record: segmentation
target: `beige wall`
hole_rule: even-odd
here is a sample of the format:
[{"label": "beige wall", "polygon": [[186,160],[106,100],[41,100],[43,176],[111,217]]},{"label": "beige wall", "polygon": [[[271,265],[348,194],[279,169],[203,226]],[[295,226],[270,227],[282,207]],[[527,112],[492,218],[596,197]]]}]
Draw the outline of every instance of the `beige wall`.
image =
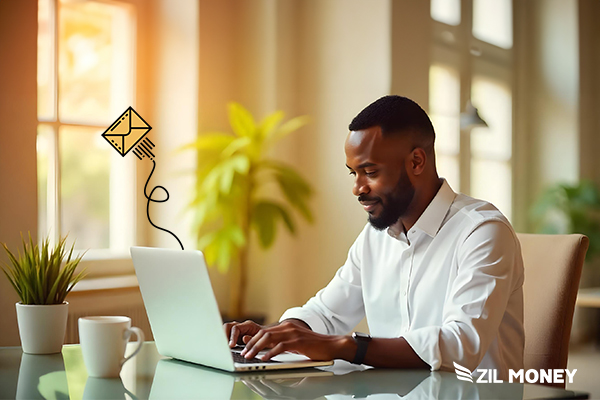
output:
[{"label": "beige wall", "polygon": [[[597,16],[600,11],[600,3],[593,1],[561,0],[536,0],[518,3],[517,33],[522,40],[518,45],[517,82],[516,92],[519,106],[516,111],[517,170],[520,175],[516,193],[518,204],[517,212],[522,222],[519,226],[528,229],[532,228],[525,220],[531,205],[546,187],[557,182],[574,183],[583,178],[589,178],[600,184],[600,165],[598,159],[598,130],[600,123],[597,110],[600,105],[600,82],[597,77],[600,64],[600,31],[597,24]],[[571,338],[573,342],[581,342],[593,336],[598,320],[596,310],[576,308]],[[598,286],[600,282],[600,260],[586,263],[581,280],[581,287]]]},{"label": "beige wall", "polygon": [[529,175],[531,198],[534,199],[546,185],[558,181],[576,182],[579,178],[579,65],[577,0],[542,0],[533,2],[530,23],[531,46],[527,61],[529,68],[529,101],[526,105],[528,111],[530,143]]},{"label": "beige wall", "polygon": [[[198,130],[198,44],[199,38],[198,27],[199,11],[197,2],[192,0],[178,1],[175,8],[172,0],[152,0],[149,4],[150,11],[151,29],[146,31],[148,36],[145,40],[150,41],[149,50],[142,61],[151,65],[148,81],[141,83],[149,85],[149,96],[143,100],[147,106],[149,114],[148,119],[153,127],[149,135],[156,145],[156,168],[148,187],[148,192],[157,185],[162,185],[169,191],[169,202],[150,204],[150,216],[155,224],[174,233],[187,249],[194,248],[195,240],[191,232],[192,219],[186,211],[186,207],[191,198],[191,192],[194,182],[192,171],[195,166],[195,152],[179,152],[178,148],[195,140]],[[151,246],[176,249],[180,248],[176,239],[171,235],[150,226],[144,211],[141,216],[141,226],[146,228],[148,240],[147,244]],[[148,160],[144,160],[146,173],[139,177],[144,183],[152,167]],[[164,191],[156,190],[155,197],[160,199],[165,197]],[[141,200],[145,211],[146,205],[143,193],[138,193]]]},{"label": "beige wall", "polygon": [[515,175],[515,216],[519,232],[533,229],[529,220],[529,209],[545,188],[556,182],[576,182],[582,175],[581,157],[586,150],[582,148],[580,125],[581,110],[580,93],[581,82],[579,68],[582,55],[579,51],[580,36],[579,31],[578,0],[534,0],[515,3],[515,53],[516,57],[515,72]]},{"label": "beige wall", "polygon": [[[345,175],[342,145],[349,120],[373,99],[390,92],[411,96],[427,108],[431,30],[428,2],[394,0],[374,2],[356,1],[321,1],[301,0],[281,2],[262,0],[251,3],[232,1],[218,2],[200,1],[200,128],[226,127],[225,113],[217,107],[230,99],[240,100],[259,116],[275,108],[282,108],[292,115],[307,114],[314,118],[313,124],[281,146],[278,153],[299,167],[315,186],[317,192],[313,204],[317,218],[316,226],[303,226],[298,240],[283,234],[270,254],[254,251],[249,306],[250,310],[267,311],[270,319],[276,318],[284,308],[302,303],[329,280],[337,267],[344,261],[347,250],[366,220],[350,193],[350,181]],[[590,102],[600,91],[597,82],[582,101],[589,117],[580,108],[580,65],[586,58],[579,50],[579,3],[575,0],[535,0],[517,5],[515,54],[517,61],[515,100],[519,105],[516,110],[515,171],[515,214],[517,229],[527,231],[529,207],[545,185],[561,180],[576,181],[586,170],[588,176],[599,170],[590,160],[596,160],[593,127],[600,123]],[[215,276],[220,304],[227,306],[226,279]],[[591,26],[580,43],[590,48],[598,45],[597,34]],[[598,57],[587,61],[589,82]],[[580,125],[588,124],[586,140],[580,132]]]},{"label": "beige wall", "polygon": [[299,73],[301,113],[313,116],[314,121],[304,138],[296,138],[299,151],[299,166],[304,175],[314,184],[316,193],[313,205],[317,227],[303,230],[295,249],[295,258],[290,267],[294,268],[297,278],[290,286],[296,288],[295,298],[288,304],[279,304],[279,311],[283,311],[286,307],[301,304],[327,283],[345,260],[348,249],[366,222],[366,217],[351,192],[352,180],[346,169],[343,144],[348,132],[347,127],[353,117],[364,107],[379,97],[389,93],[391,88],[391,25],[389,1],[329,1],[301,2],[300,19],[303,24],[300,30],[301,69]]},{"label": "beige wall", "polygon": [[426,111],[429,107],[429,78],[430,54],[432,35],[432,27],[430,13],[430,1],[392,0],[391,5],[391,43],[392,75],[391,93],[403,95],[412,99],[422,106]]},{"label": "beige wall", "polygon": [[[269,320],[276,319],[287,307],[301,304],[330,280],[334,272],[344,261],[347,250],[366,221],[365,217],[350,192],[351,180],[347,175],[343,145],[350,120],[367,104],[390,91],[391,71],[390,48],[390,2],[386,0],[370,1],[325,0],[291,1],[260,0],[252,2],[238,1],[200,1],[200,62],[199,123],[201,130],[228,129],[225,117],[225,101],[239,100],[259,118],[277,109],[283,109],[288,116],[309,115],[313,121],[277,149],[277,156],[295,165],[314,187],[315,197],[312,205],[317,223],[312,227],[302,223],[298,239],[292,239],[286,234],[281,235],[273,250],[267,254],[253,250],[248,305],[249,312],[266,312]],[[219,304],[226,309],[228,288],[224,279],[213,274]]]},{"label": "beige wall", "polygon": [[[0,53],[2,57],[0,64],[0,242],[5,243],[14,251],[20,243],[19,232],[31,232],[33,237],[37,237],[36,141],[37,109],[36,91],[37,17],[37,2],[33,1],[6,0],[0,2]],[[15,307],[18,297],[3,274],[0,274],[0,346],[15,345],[19,344]],[[0,263],[8,262],[3,248],[0,252]]]},{"label": "beige wall", "polygon": [[[580,177],[590,179],[600,186],[600,158],[598,154],[600,147],[600,91],[600,26],[596,18],[600,13],[600,2],[593,0],[579,0],[579,53],[580,57],[579,70],[579,146],[580,154],[579,163]],[[577,307],[575,315],[572,336],[573,341],[582,341],[598,337],[600,328],[598,311],[594,309]],[[581,279],[581,287],[600,287],[600,259],[597,258],[593,261],[587,261]]]},{"label": "beige wall", "polygon": [[[276,155],[295,165],[315,186],[315,226],[301,224],[298,239],[283,233],[270,253],[262,253],[253,248],[248,311],[266,312],[269,320],[275,320],[285,308],[302,303],[328,282],[337,268],[344,262],[349,247],[367,219],[350,192],[351,182],[344,166],[343,144],[351,118],[372,100],[390,92],[408,95],[426,106],[430,33],[428,3],[403,0],[263,0],[183,1],[173,8],[171,0],[152,0],[146,22],[148,35],[140,45],[147,49],[138,105],[148,112],[160,150],[155,181],[167,187],[172,197],[169,203],[152,206],[158,223],[176,232],[188,248],[195,247],[188,216],[183,211],[191,193],[191,177],[179,178],[178,173],[193,164],[193,154],[173,154],[173,147],[192,140],[197,130],[227,129],[225,102],[236,99],[246,105],[258,118],[275,109],[284,109],[289,116],[310,115],[314,121],[276,149]],[[517,109],[519,184],[516,191],[521,219],[544,183],[590,175],[599,181],[597,128],[600,87],[596,76],[600,58],[598,30],[592,17],[598,3],[582,0],[537,0],[524,3],[518,18],[521,36],[515,47],[520,58],[516,94],[523,106]],[[16,246],[19,231],[36,231],[35,127],[36,123],[35,76],[37,16],[36,1],[2,0],[0,4],[0,50],[12,60],[0,63],[0,189],[0,240]],[[14,310],[15,294],[0,276],[0,345],[18,344]],[[172,239],[147,226],[139,237],[145,243],[175,248]],[[219,303],[225,310],[228,300],[227,277],[211,272]],[[578,28],[578,18],[588,23]]]},{"label": "beige wall", "polygon": [[600,185],[600,160],[598,156],[598,150],[600,146],[600,114],[597,110],[600,110],[600,24],[598,24],[598,15],[600,15],[600,2],[593,0],[579,0],[579,51],[580,57],[579,72],[580,80],[579,84],[580,94],[579,122],[580,138],[580,176],[593,180]]}]

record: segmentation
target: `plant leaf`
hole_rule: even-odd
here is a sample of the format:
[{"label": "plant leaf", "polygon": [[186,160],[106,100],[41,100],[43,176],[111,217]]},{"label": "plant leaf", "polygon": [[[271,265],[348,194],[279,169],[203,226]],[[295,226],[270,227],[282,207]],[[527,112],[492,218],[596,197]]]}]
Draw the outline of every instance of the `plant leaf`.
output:
[{"label": "plant leaf", "polygon": [[177,151],[183,151],[193,149],[199,150],[205,152],[211,152],[220,153],[230,145],[236,138],[230,134],[221,132],[208,132],[210,133],[205,133],[200,136],[193,142],[185,145],[178,148]]},{"label": "plant leaf", "polygon": [[72,274],[84,255],[72,259],[74,245],[72,245],[65,264],[62,263],[67,255],[65,249],[66,237],[59,240],[52,250],[50,250],[48,237],[38,245],[34,242],[32,237],[29,233],[26,241],[21,234],[23,254],[18,253],[18,257],[13,254],[4,243],[3,246],[10,260],[12,265],[2,269],[19,296],[23,304],[52,304],[61,303],[70,291],[66,290],[79,280],[85,277],[85,269],[73,280]]},{"label": "plant leaf", "polygon": [[600,243],[594,242],[596,237],[600,241],[600,217],[597,212],[600,208],[600,193],[593,182],[586,180],[582,180],[575,184],[558,183],[545,189],[530,210],[530,219],[536,224],[536,232],[554,234],[580,233],[590,237],[590,245],[585,259],[589,260],[600,253]]},{"label": "plant leaf", "polygon": [[249,137],[240,137],[231,142],[221,153],[221,158],[224,159],[231,157],[238,151],[243,149],[247,147],[252,143],[252,139]]},{"label": "plant leaf", "polygon": [[313,217],[308,205],[308,200],[312,195],[312,190],[306,181],[297,173],[292,169],[286,166],[278,165],[276,168],[276,180],[282,192],[291,205],[298,210],[303,217],[309,222],[313,222]]},{"label": "plant leaf", "polygon": [[249,137],[254,135],[256,130],[256,126],[253,118],[249,111],[240,104],[235,102],[228,103],[229,115],[229,121],[232,128],[235,134],[240,137]]},{"label": "plant leaf", "polygon": [[310,122],[310,118],[307,116],[300,116],[291,119],[282,124],[280,128],[272,132],[266,139],[269,145],[271,145],[277,142],[287,136],[291,133],[297,130],[306,125]]},{"label": "plant leaf", "polygon": [[273,209],[263,202],[255,204],[252,214],[252,224],[256,231],[258,236],[260,245],[264,248],[268,248],[273,244],[275,236],[275,230],[276,228],[275,223],[277,215]]},{"label": "plant leaf", "polygon": [[252,212],[252,224],[258,235],[262,248],[269,248],[274,242],[276,231],[277,220],[281,219],[284,224],[291,233],[295,233],[295,226],[293,221],[287,210],[281,205],[275,202],[267,200],[260,200],[254,204]]},{"label": "plant leaf", "polygon": [[4,273],[15,290],[19,296],[20,299],[24,304],[22,291],[21,289],[17,284],[15,280],[9,274],[3,267],[2,269],[3,273]]},{"label": "plant leaf", "polygon": [[217,260],[217,265],[218,269],[222,274],[228,271],[230,265],[232,253],[232,246],[230,240],[225,237],[221,237],[219,241],[218,253]]},{"label": "plant leaf", "polygon": [[[232,261],[241,255],[240,251],[250,242],[245,223],[249,219],[251,229],[256,231],[261,245],[268,248],[274,242],[279,219],[292,234],[297,230],[290,211],[294,209],[309,221],[313,219],[307,203],[312,195],[311,186],[292,168],[281,163],[263,160],[269,146],[308,123],[308,117],[294,118],[282,124],[285,114],[281,111],[273,112],[260,121],[258,127],[250,112],[238,103],[228,103],[228,114],[233,133],[227,140],[219,133],[215,139],[221,146],[216,146],[211,140],[199,138],[196,142],[185,148],[199,148],[196,172],[196,191],[189,207],[195,209],[193,225],[198,237],[198,247],[204,252],[208,265],[219,267],[220,272],[228,270]],[[255,196],[266,182],[278,184],[286,202],[276,202],[268,199],[256,200]],[[256,174],[265,171],[265,177]],[[200,151],[206,148],[212,149],[206,152]]]},{"label": "plant leaf", "polygon": [[261,122],[258,129],[260,133],[261,141],[273,135],[275,129],[280,123],[283,119],[285,115],[283,111],[276,111],[264,118]]}]

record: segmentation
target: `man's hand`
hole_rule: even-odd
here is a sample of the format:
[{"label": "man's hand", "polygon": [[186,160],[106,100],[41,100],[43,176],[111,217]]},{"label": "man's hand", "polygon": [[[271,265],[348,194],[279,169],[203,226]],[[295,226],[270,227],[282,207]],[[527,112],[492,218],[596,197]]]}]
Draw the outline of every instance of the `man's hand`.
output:
[{"label": "man's hand", "polygon": [[356,345],[351,337],[345,336],[324,335],[316,333],[309,329],[303,322],[294,320],[286,320],[276,326],[268,327],[261,327],[258,332],[254,333],[249,341],[244,340],[246,346],[241,354],[249,359],[254,357],[262,350],[266,348],[271,348],[265,355],[261,357],[263,361],[268,360],[276,355],[288,351],[303,354],[313,360],[321,361],[328,360],[332,360],[336,358],[347,358],[354,354],[356,350]]},{"label": "man's hand", "polygon": [[248,343],[253,336],[257,334],[260,330],[264,328],[263,326],[259,325],[253,321],[249,320],[241,323],[235,321],[224,324],[225,331],[226,335],[229,339],[229,344],[230,348],[235,347],[240,339],[245,343]]}]

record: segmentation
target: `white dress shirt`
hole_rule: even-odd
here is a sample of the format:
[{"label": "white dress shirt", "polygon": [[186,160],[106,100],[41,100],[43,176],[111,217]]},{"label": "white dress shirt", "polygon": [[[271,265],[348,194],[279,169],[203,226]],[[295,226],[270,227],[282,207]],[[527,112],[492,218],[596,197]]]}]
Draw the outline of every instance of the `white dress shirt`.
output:
[{"label": "white dress shirt", "polygon": [[405,235],[401,221],[384,231],[377,231],[368,223],[350,249],[347,260],[328,285],[302,306],[287,310],[280,319],[296,318],[304,321],[316,332],[327,334],[346,334],[366,316],[372,337],[389,338],[404,337],[420,358],[434,369],[454,370],[453,361],[473,371],[477,368],[497,369],[499,379],[508,379],[508,369],[523,369],[524,336],[523,325],[523,265],[519,242],[508,220],[490,203],[455,193],[444,179],[439,191],[415,224]]}]

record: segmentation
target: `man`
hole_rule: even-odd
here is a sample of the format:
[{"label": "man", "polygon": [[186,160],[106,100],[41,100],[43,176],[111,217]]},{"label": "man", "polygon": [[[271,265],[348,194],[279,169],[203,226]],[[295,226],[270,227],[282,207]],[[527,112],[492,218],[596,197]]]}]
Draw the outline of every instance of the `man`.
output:
[{"label": "man", "polygon": [[[385,96],[368,106],[353,119],[345,145],[347,167],[355,179],[353,193],[368,214],[368,223],[351,248],[346,262],[338,271],[330,283],[303,306],[287,310],[276,326],[262,327],[251,321],[226,324],[225,329],[233,347],[241,337],[246,346],[242,354],[251,359],[264,348],[271,348],[262,359],[268,359],[282,351],[296,351],[316,360],[344,359],[377,367],[452,369],[455,362],[471,370],[482,368],[498,369],[498,378],[508,378],[508,368],[519,369],[523,367],[524,334],[523,329],[523,269],[520,246],[512,227],[505,217],[490,203],[455,193],[444,179],[439,178],[436,170],[434,148],[434,129],[427,115],[415,102],[401,96]],[[366,315],[372,338],[363,334],[345,335]]]}]

